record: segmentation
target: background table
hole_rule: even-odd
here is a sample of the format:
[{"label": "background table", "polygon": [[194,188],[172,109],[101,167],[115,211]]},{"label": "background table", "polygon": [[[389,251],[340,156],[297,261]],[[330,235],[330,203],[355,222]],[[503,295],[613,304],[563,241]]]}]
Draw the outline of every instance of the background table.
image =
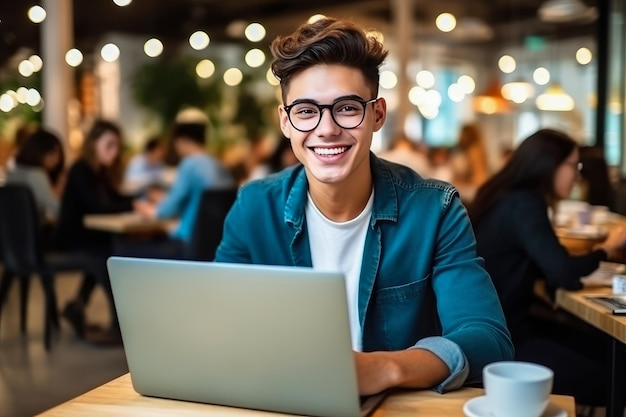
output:
[{"label": "background table", "polygon": [[130,212],[128,213],[106,214],[96,214],[86,215],[83,220],[85,227],[92,229],[114,233],[122,234],[167,232],[176,226],[177,221],[170,219],[152,219],[141,215],[137,213]]},{"label": "background table", "polygon": [[[284,414],[250,410],[141,396],[133,390],[129,373],[85,394],[40,414],[41,417],[104,416],[127,416],[138,417],[169,416],[173,415],[191,417],[208,416],[267,417],[288,416]],[[464,417],[462,407],[467,400],[482,395],[484,390],[473,388],[466,388],[461,390],[442,395],[431,391],[405,391],[393,394],[385,399],[384,403],[373,413],[371,417]],[[552,395],[551,401],[566,411],[569,417],[575,417],[575,406],[573,397]]]},{"label": "background table", "polygon": [[607,417],[623,417],[625,404],[626,384],[624,353],[626,346],[626,316],[616,316],[607,308],[587,299],[588,295],[606,295],[612,292],[612,288],[602,287],[595,287],[575,292],[558,289],[556,293],[556,304],[583,320],[604,332],[611,337],[610,389],[607,410]]}]

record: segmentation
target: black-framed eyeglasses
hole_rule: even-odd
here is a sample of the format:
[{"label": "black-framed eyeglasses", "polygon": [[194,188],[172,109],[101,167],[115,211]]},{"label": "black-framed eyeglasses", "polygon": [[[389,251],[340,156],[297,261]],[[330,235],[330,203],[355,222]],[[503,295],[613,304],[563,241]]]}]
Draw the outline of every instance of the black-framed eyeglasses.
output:
[{"label": "black-framed eyeglasses", "polygon": [[352,129],[356,128],[363,122],[368,104],[376,102],[377,98],[372,99],[367,101],[356,98],[348,98],[344,99],[340,99],[331,104],[322,105],[309,101],[299,101],[283,107],[287,114],[290,122],[295,129],[302,132],[308,132],[316,129],[320,122],[322,117],[322,113],[324,109],[329,109],[333,120],[338,126],[344,129]]}]

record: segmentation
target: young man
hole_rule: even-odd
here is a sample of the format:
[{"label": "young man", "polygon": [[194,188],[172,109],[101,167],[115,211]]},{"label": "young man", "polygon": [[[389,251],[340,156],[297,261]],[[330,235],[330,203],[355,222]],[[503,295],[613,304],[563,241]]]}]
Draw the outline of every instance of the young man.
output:
[{"label": "young man", "polygon": [[386,101],[377,97],[379,68],[387,53],[380,43],[350,22],[325,19],[300,27],[293,35],[277,38],[272,45],[274,74],[280,79],[284,105],[279,107],[280,126],[302,164],[260,181],[250,183],[242,189],[226,221],[223,238],[216,256],[216,261],[301,266],[339,270],[345,273],[353,344],[361,395],[373,394],[391,387],[435,388],[441,392],[458,388],[466,382],[480,381],[482,366],[494,361],[513,359],[512,345],[499,302],[489,277],[475,251],[475,243],[468,218],[455,189],[448,184],[423,179],[409,168],[383,161],[370,152],[372,136],[385,123]]}]

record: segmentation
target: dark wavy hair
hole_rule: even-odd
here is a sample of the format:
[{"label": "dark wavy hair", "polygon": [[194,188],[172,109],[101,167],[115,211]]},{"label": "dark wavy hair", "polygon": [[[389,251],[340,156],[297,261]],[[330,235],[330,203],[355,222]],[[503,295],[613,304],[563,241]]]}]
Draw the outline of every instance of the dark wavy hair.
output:
[{"label": "dark wavy hair", "polygon": [[22,144],[16,156],[16,163],[25,166],[43,168],[43,161],[46,155],[54,151],[58,150],[60,156],[59,161],[56,166],[46,171],[51,183],[55,184],[63,171],[65,166],[65,162],[63,148],[60,139],[53,133],[40,127],[27,139]]},{"label": "dark wavy hair", "polygon": [[296,31],[287,36],[279,36],[271,43],[271,49],[274,59],[271,67],[274,74],[280,81],[284,101],[293,76],[306,69],[319,64],[336,64],[348,66],[361,71],[374,97],[378,96],[379,72],[379,67],[386,57],[388,52],[376,38],[367,35],[364,30],[351,21],[331,18],[324,18],[313,23],[301,25]]},{"label": "dark wavy hair", "polygon": [[[81,152],[80,158],[87,162],[95,172],[104,174],[112,186],[116,187],[121,183],[122,175],[122,132],[120,127],[113,122],[101,119],[97,119],[85,136]],[[111,167],[102,167],[98,162],[96,152],[96,142],[107,132],[112,133],[118,137],[120,142],[120,150]]]},{"label": "dark wavy hair", "polygon": [[554,176],[557,169],[578,146],[572,138],[563,132],[550,129],[541,129],[524,140],[521,144],[512,154],[506,165],[480,188],[468,209],[471,220],[475,228],[486,213],[502,198],[510,191],[529,188],[539,189],[544,195],[549,206],[554,205],[558,200],[554,188]]}]

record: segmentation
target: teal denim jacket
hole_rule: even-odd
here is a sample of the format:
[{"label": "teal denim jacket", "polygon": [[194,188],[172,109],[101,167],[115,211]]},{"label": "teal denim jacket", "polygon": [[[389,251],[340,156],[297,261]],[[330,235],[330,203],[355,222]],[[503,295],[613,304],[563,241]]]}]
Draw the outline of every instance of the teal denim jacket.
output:
[{"label": "teal denim jacket", "polygon": [[[358,302],[363,351],[392,351],[413,348],[424,348],[438,355],[450,367],[451,375],[436,390],[445,391],[460,387],[463,382],[480,382],[482,368],[490,362],[513,359],[513,348],[497,294],[480,258],[476,254],[476,245],[469,218],[454,186],[439,181],[423,179],[410,169],[378,158],[371,153],[370,158],[375,193],[371,219],[365,242],[360,281]],[[304,167],[298,165],[271,176],[245,185],[240,191],[238,197],[225,222],[223,238],[217,250],[216,261],[223,262],[300,266],[312,266],[305,216],[308,185]]]}]

